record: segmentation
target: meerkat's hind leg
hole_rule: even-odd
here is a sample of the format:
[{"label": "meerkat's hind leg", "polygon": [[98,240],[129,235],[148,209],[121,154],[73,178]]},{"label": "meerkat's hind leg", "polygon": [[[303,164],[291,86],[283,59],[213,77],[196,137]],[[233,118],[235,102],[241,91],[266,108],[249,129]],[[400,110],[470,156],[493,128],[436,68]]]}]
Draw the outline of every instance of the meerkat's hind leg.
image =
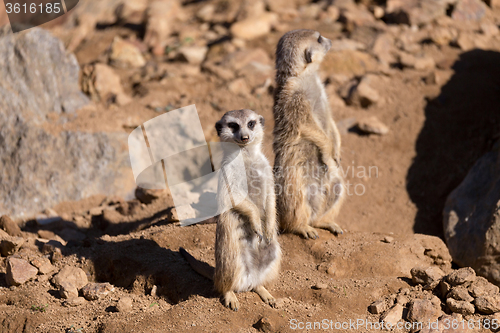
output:
[{"label": "meerkat's hind leg", "polygon": [[264,286],[259,286],[253,289],[253,291],[257,293],[259,295],[263,302],[264,302],[274,308],[276,307],[276,300],[267,290]]},{"label": "meerkat's hind leg", "polygon": [[239,307],[239,302],[237,298],[235,293],[232,291],[226,291],[228,292],[224,293],[223,298],[224,305],[232,310],[237,311]]}]

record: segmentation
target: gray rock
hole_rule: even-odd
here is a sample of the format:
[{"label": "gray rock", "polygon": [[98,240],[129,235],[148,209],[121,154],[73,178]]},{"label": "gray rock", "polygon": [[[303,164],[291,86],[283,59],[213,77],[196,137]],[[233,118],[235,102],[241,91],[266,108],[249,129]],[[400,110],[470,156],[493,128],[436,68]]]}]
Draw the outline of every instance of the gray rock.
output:
[{"label": "gray rock", "polygon": [[83,295],[86,299],[90,301],[99,299],[107,295],[114,290],[114,288],[111,284],[106,282],[107,283],[89,283],[81,289]]},{"label": "gray rock", "polygon": [[468,289],[469,289],[471,295],[476,298],[478,297],[495,295],[499,293],[499,287],[494,285],[482,277],[477,277],[475,281],[470,285]]},{"label": "gray rock", "polygon": [[499,212],[500,204],[500,148],[484,155],[476,162],[460,185],[449,195],[445,204],[443,225],[445,238],[449,249],[454,261],[461,266],[469,266],[475,269],[478,274],[485,277],[492,282],[498,285],[500,284],[500,260],[495,253],[500,253],[500,216]]},{"label": "gray rock", "polygon": [[416,299],[411,302],[409,308],[408,317],[407,317],[410,322],[422,322],[426,323],[430,321],[434,321],[440,317],[442,313],[440,306],[434,304],[430,300]]},{"label": "gray rock", "polygon": [[83,270],[79,268],[70,266],[66,266],[56,275],[55,275],[52,281],[56,286],[60,288],[65,283],[70,283],[77,289],[84,287],[88,282],[87,276]]},{"label": "gray rock", "polygon": [[28,262],[22,259],[10,257],[7,259],[7,263],[6,280],[8,285],[13,286],[17,286],[23,284],[36,276],[39,270],[28,263]]},{"label": "gray rock", "polygon": [[476,298],[474,302],[479,312],[486,314],[491,314],[495,313],[500,312],[500,295],[496,295],[492,296],[485,296]]},{"label": "gray rock", "polygon": [[62,42],[43,29],[34,28],[25,32],[14,34],[0,30],[0,123],[0,139],[2,148],[0,152],[0,169],[10,176],[0,181],[0,193],[10,193],[0,197],[0,213],[10,214],[14,217],[29,216],[62,201],[77,200],[96,193],[116,193],[118,181],[116,177],[118,169],[129,164],[128,155],[124,149],[126,141],[126,134],[114,135],[64,131],[58,134],[49,133],[42,127],[49,113],[58,115],[71,114],[88,103],[88,99],[79,89],[79,66],[74,55],[66,53]]},{"label": "gray rock", "polygon": [[476,278],[476,274],[474,270],[470,267],[465,267],[454,271],[446,276],[446,280],[450,285],[455,286],[474,282]]},{"label": "gray rock", "polygon": [[133,300],[133,299],[127,296],[120,298],[116,306],[117,311],[120,312],[129,312],[132,310]]},{"label": "gray rock", "polygon": [[463,301],[459,301],[452,298],[448,298],[446,302],[446,303],[448,307],[452,312],[464,315],[469,315],[474,314],[475,310],[474,305],[469,302]]}]

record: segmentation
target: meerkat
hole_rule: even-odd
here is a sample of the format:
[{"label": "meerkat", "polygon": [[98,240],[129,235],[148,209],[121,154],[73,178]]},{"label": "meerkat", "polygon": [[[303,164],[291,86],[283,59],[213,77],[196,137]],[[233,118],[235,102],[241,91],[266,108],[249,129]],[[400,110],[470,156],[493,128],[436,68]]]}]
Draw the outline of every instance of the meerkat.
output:
[{"label": "meerkat", "polygon": [[[181,252],[195,270],[206,277],[213,278],[216,290],[221,293],[224,305],[235,311],[239,308],[239,301],[234,293],[252,290],[258,294],[263,301],[274,308],[276,304],[275,298],[263,287],[277,277],[280,265],[281,251],[277,238],[276,205],[273,176],[271,166],[261,150],[261,146],[264,134],[264,118],[250,109],[228,111],[216,125],[216,129],[221,142],[229,142],[239,146],[245,167],[245,171],[233,169],[228,163],[231,159],[230,153],[224,155],[219,182],[218,198],[219,206],[232,202],[232,208],[219,215],[216,228],[215,257],[215,272],[199,266],[194,258],[181,248]],[[236,193],[239,186],[232,186],[245,178],[241,175],[246,175],[246,186],[248,193]],[[238,197],[244,199],[237,202],[233,198]]]},{"label": "meerkat", "polygon": [[276,85],[273,110],[275,122],[273,147],[275,154],[275,177],[277,197],[277,206],[279,225],[282,231],[295,233],[307,238],[318,238],[318,233],[315,228],[329,229],[334,234],[344,233],[335,220],[345,195],[342,175],[339,169],[341,140],[339,132],[332,116],[324,86],[318,74],[319,67],[324,57],[331,47],[331,41],[316,31],[303,29],[288,32],[278,42],[276,53]]}]

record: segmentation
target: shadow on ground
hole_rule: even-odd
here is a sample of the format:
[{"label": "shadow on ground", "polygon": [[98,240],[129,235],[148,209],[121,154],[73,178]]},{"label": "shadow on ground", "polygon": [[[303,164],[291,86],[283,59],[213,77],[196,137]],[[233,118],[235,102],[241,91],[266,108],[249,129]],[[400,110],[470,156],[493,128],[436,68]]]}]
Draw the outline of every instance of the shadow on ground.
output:
[{"label": "shadow on ground", "polygon": [[[131,232],[145,229],[152,226],[159,226],[171,223],[165,220],[161,220],[155,223],[151,223],[162,211],[151,217],[112,223],[103,221],[103,215],[92,218],[92,226],[88,229],[77,228],[73,222],[61,220],[44,226],[37,225],[35,221],[30,221],[23,230],[37,233],[39,229],[53,232],[69,243],[65,246],[56,240],[48,243],[60,248],[64,256],[75,254],[80,258],[86,259],[85,270],[91,275],[90,279],[99,282],[109,282],[115,286],[124,288],[140,294],[149,294],[155,285],[157,289],[157,295],[165,298],[169,303],[174,304],[186,300],[193,295],[200,295],[207,298],[218,297],[213,287],[213,282],[195,272],[178,252],[178,243],[182,244],[187,241],[180,236],[171,235],[165,230],[159,231],[149,239],[138,235],[124,239],[113,239],[108,236],[127,235]],[[68,228],[86,236],[80,240],[71,240],[66,237]],[[39,242],[41,252],[45,243]]]},{"label": "shadow on ground", "polygon": [[491,51],[474,50],[462,54],[452,67],[455,73],[443,87],[438,97],[429,100],[425,109],[426,120],[417,140],[416,147],[417,154],[407,174],[407,190],[411,199],[416,205],[418,210],[414,226],[414,232],[443,237],[442,216],[445,201],[450,192],[459,185],[478,158],[491,149],[493,144],[500,134],[500,53]]}]

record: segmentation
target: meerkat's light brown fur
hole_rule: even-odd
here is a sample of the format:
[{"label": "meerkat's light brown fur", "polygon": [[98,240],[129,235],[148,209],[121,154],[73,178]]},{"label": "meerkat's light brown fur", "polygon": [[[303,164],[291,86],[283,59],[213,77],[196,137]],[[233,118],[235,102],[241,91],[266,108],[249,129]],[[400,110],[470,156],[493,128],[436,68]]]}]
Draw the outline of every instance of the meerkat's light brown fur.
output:
[{"label": "meerkat's light brown fur", "polygon": [[275,122],[273,147],[275,154],[275,176],[279,225],[283,231],[296,233],[306,238],[317,238],[318,234],[314,227],[327,229],[336,234],[342,233],[342,229],[334,222],[344,197],[343,179],[339,169],[341,138],[332,116],[324,86],[318,75],[319,66],[331,46],[331,41],[321,36],[319,32],[311,30],[294,30],[285,34],[278,43],[276,54],[276,85],[273,111]]},{"label": "meerkat's light brown fur", "polygon": [[[219,207],[233,207],[219,214],[216,230],[215,257],[216,264],[214,273],[202,267],[184,249],[180,251],[195,270],[206,277],[213,278],[216,290],[222,294],[224,305],[236,311],[240,306],[235,292],[254,290],[263,301],[274,307],[276,303],[274,297],[263,287],[277,277],[279,272],[281,256],[280,246],[277,239],[276,204],[272,169],[261,150],[261,145],[264,133],[264,118],[249,109],[228,111],[216,125],[217,131],[221,142],[232,143],[237,149],[229,147],[224,153],[219,181],[218,197]],[[243,161],[244,171],[230,163],[240,152]]]}]

